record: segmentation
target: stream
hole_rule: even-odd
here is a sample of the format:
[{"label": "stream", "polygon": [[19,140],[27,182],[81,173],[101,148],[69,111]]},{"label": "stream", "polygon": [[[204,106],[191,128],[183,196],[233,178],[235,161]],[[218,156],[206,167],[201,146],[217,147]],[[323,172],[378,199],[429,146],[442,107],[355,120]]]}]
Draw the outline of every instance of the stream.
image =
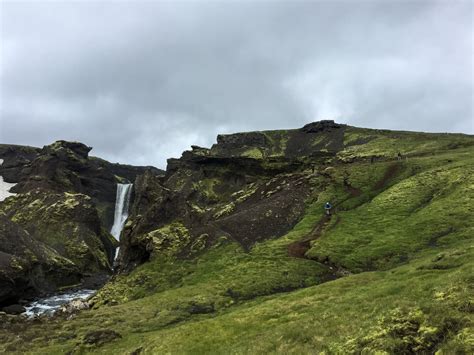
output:
[{"label": "stream", "polygon": [[98,290],[85,289],[79,290],[62,294],[58,294],[48,297],[39,299],[25,306],[26,310],[25,314],[29,317],[44,315],[52,315],[64,305],[70,302],[75,299],[79,299],[84,300],[90,297],[95,294]]}]

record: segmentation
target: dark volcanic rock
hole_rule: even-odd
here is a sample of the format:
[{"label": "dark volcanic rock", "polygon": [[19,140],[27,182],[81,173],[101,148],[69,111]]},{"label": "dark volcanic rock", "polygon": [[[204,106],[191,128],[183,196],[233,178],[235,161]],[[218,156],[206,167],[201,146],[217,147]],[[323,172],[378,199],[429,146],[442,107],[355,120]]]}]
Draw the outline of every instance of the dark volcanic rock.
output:
[{"label": "dark volcanic rock", "polygon": [[0,304],[7,304],[13,302],[20,297],[31,297],[47,292],[53,292],[59,287],[77,284],[83,281],[88,285],[102,283],[111,271],[111,265],[115,254],[116,242],[109,233],[113,220],[117,183],[134,182],[137,177],[145,172],[159,175],[164,172],[152,167],[137,167],[110,163],[104,160],[88,156],[91,148],[79,142],[58,141],[41,149],[12,145],[0,145],[0,159],[5,160],[0,167],[0,174],[6,182],[17,183],[11,191],[18,194],[0,203],[0,212],[2,216],[2,224],[0,228]]},{"label": "dark volcanic rock", "polygon": [[2,308],[2,311],[8,314],[18,315],[25,312],[26,311],[25,307],[22,306],[18,304],[14,304]]},{"label": "dark volcanic rock", "polygon": [[41,149],[39,148],[15,145],[10,145],[0,144],[0,159],[4,160],[3,164],[0,165],[0,175],[3,176],[4,180],[11,183],[18,182],[20,179],[23,171],[27,172],[27,169],[30,163],[36,158],[39,153]]},{"label": "dark volcanic rock", "polygon": [[84,194],[60,193],[46,193],[39,190],[23,194],[19,194],[8,199],[0,205],[0,209],[10,220],[14,221],[32,235],[34,239],[47,245],[53,249],[60,255],[73,262],[81,272],[109,271],[115,250],[115,241],[112,236],[103,229],[97,212],[90,197]]},{"label": "dark volcanic rock", "polygon": [[316,133],[324,131],[331,131],[331,130],[340,128],[344,127],[344,125],[335,123],[333,120],[322,120],[320,121],[314,122],[307,124],[301,128],[302,131],[306,133]]},{"label": "dark volcanic rock", "polygon": [[296,130],[255,132],[219,135],[216,144],[210,149],[194,146],[191,151],[185,151],[180,159],[169,159],[166,175],[159,178],[148,173],[137,179],[134,202],[129,220],[124,230],[119,258],[119,270],[127,271],[153,257],[162,256],[184,258],[193,257],[223,237],[240,243],[245,250],[249,250],[256,242],[281,236],[291,230],[304,213],[306,199],[310,193],[306,170],[318,165],[322,166],[335,157],[344,146],[344,134],[346,126],[337,124],[332,121],[320,121]]},{"label": "dark volcanic rock", "polygon": [[89,153],[92,149],[92,147],[89,147],[82,143],[78,142],[71,142],[60,140],[50,145],[43,147],[42,153],[45,154],[55,155],[62,158],[62,160],[67,160],[69,159],[74,160],[78,158],[83,159],[87,159]]},{"label": "dark volcanic rock", "polygon": [[251,146],[266,147],[268,138],[264,134],[260,132],[251,132],[247,133],[240,133],[224,135],[217,135],[217,144],[215,147],[222,150],[240,148],[246,146]]},{"label": "dark volcanic rock", "polygon": [[80,273],[77,267],[70,261],[64,258],[53,249],[42,243],[36,240],[25,230],[17,224],[9,219],[4,215],[0,213],[0,305],[18,301],[21,298],[34,296],[42,293],[54,291],[58,287],[75,284],[80,281]]},{"label": "dark volcanic rock", "polygon": [[147,171],[159,175],[165,173],[153,167],[139,167],[117,164],[113,164],[99,158],[89,157],[90,147],[77,142],[58,141],[50,145],[45,146],[41,149],[17,146],[0,145],[0,158],[6,160],[0,168],[0,173],[7,182],[17,183],[11,191],[17,193],[24,193],[38,189],[47,191],[81,193],[92,197],[97,206],[103,224],[109,230],[113,222],[113,214],[116,195],[116,184],[123,182],[134,182],[137,176]]}]

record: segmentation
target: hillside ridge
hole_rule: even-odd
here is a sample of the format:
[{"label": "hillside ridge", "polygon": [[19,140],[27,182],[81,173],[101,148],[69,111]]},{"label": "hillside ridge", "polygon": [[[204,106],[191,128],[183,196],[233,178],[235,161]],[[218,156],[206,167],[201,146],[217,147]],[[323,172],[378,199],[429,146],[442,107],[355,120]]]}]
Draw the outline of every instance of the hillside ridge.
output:
[{"label": "hillside ridge", "polygon": [[[442,134],[364,129],[322,120],[299,129],[220,135],[211,148],[193,146],[178,159],[169,159],[166,172],[158,175],[147,169],[136,176],[130,213],[121,236],[120,249],[114,276],[88,303],[90,309],[76,313],[69,319],[60,315],[37,324],[19,322],[0,331],[0,350],[22,352],[33,342],[37,353],[91,352],[160,353],[257,353],[374,353],[471,353],[474,349],[473,289],[474,261],[474,135]],[[324,205],[328,201],[333,205],[330,217],[325,216]]]}]

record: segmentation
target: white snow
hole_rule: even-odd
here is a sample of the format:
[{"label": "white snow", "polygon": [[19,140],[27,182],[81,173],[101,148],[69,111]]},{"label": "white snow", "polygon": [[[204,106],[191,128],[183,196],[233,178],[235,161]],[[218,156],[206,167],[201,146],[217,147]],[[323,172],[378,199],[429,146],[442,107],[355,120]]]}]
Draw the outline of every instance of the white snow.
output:
[{"label": "white snow", "polygon": [[[15,195],[14,193],[9,192],[9,191],[12,187],[16,185],[15,183],[9,183],[4,181],[2,176],[0,176],[0,202],[6,199],[7,197]],[[4,161],[3,159],[0,159],[0,165],[2,165]]]}]

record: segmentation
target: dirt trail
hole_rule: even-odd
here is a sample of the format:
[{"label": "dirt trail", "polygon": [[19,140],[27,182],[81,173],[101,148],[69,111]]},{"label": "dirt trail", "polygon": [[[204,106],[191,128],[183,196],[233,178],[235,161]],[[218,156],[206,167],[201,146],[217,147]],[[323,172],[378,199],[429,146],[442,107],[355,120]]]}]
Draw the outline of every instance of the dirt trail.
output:
[{"label": "dirt trail", "polygon": [[[288,255],[292,257],[305,258],[305,254],[310,248],[311,241],[318,239],[321,235],[324,229],[330,221],[333,215],[324,215],[318,222],[308,236],[301,240],[293,242],[287,246]],[[400,164],[396,163],[389,166],[384,175],[375,185],[375,189],[380,189],[384,187],[390,179],[392,179],[398,173],[401,168]],[[360,189],[351,185],[347,177],[345,177],[343,182],[345,190],[350,194],[347,198],[334,204],[333,209],[335,213],[338,206],[349,199],[358,197],[363,193]],[[336,222],[337,223],[341,222],[339,216]]]},{"label": "dirt trail", "polygon": [[[345,177],[343,183],[346,190],[350,195],[349,199],[350,198],[353,197],[357,197],[361,195],[362,193],[362,191],[360,189],[353,186],[352,186],[348,180],[348,177]],[[342,200],[341,203],[343,202]]]},{"label": "dirt trail", "polygon": [[384,175],[381,180],[378,181],[375,186],[375,190],[378,190],[384,188],[389,180],[393,178],[401,169],[401,164],[397,163],[390,165],[387,169]]},{"label": "dirt trail", "polygon": [[305,254],[310,248],[310,242],[319,238],[321,235],[324,228],[329,222],[331,219],[332,215],[324,215],[315,226],[311,232],[310,232],[309,236],[302,240],[294,242],[288,245],[288,255],[294,257],[305,258]]}]

